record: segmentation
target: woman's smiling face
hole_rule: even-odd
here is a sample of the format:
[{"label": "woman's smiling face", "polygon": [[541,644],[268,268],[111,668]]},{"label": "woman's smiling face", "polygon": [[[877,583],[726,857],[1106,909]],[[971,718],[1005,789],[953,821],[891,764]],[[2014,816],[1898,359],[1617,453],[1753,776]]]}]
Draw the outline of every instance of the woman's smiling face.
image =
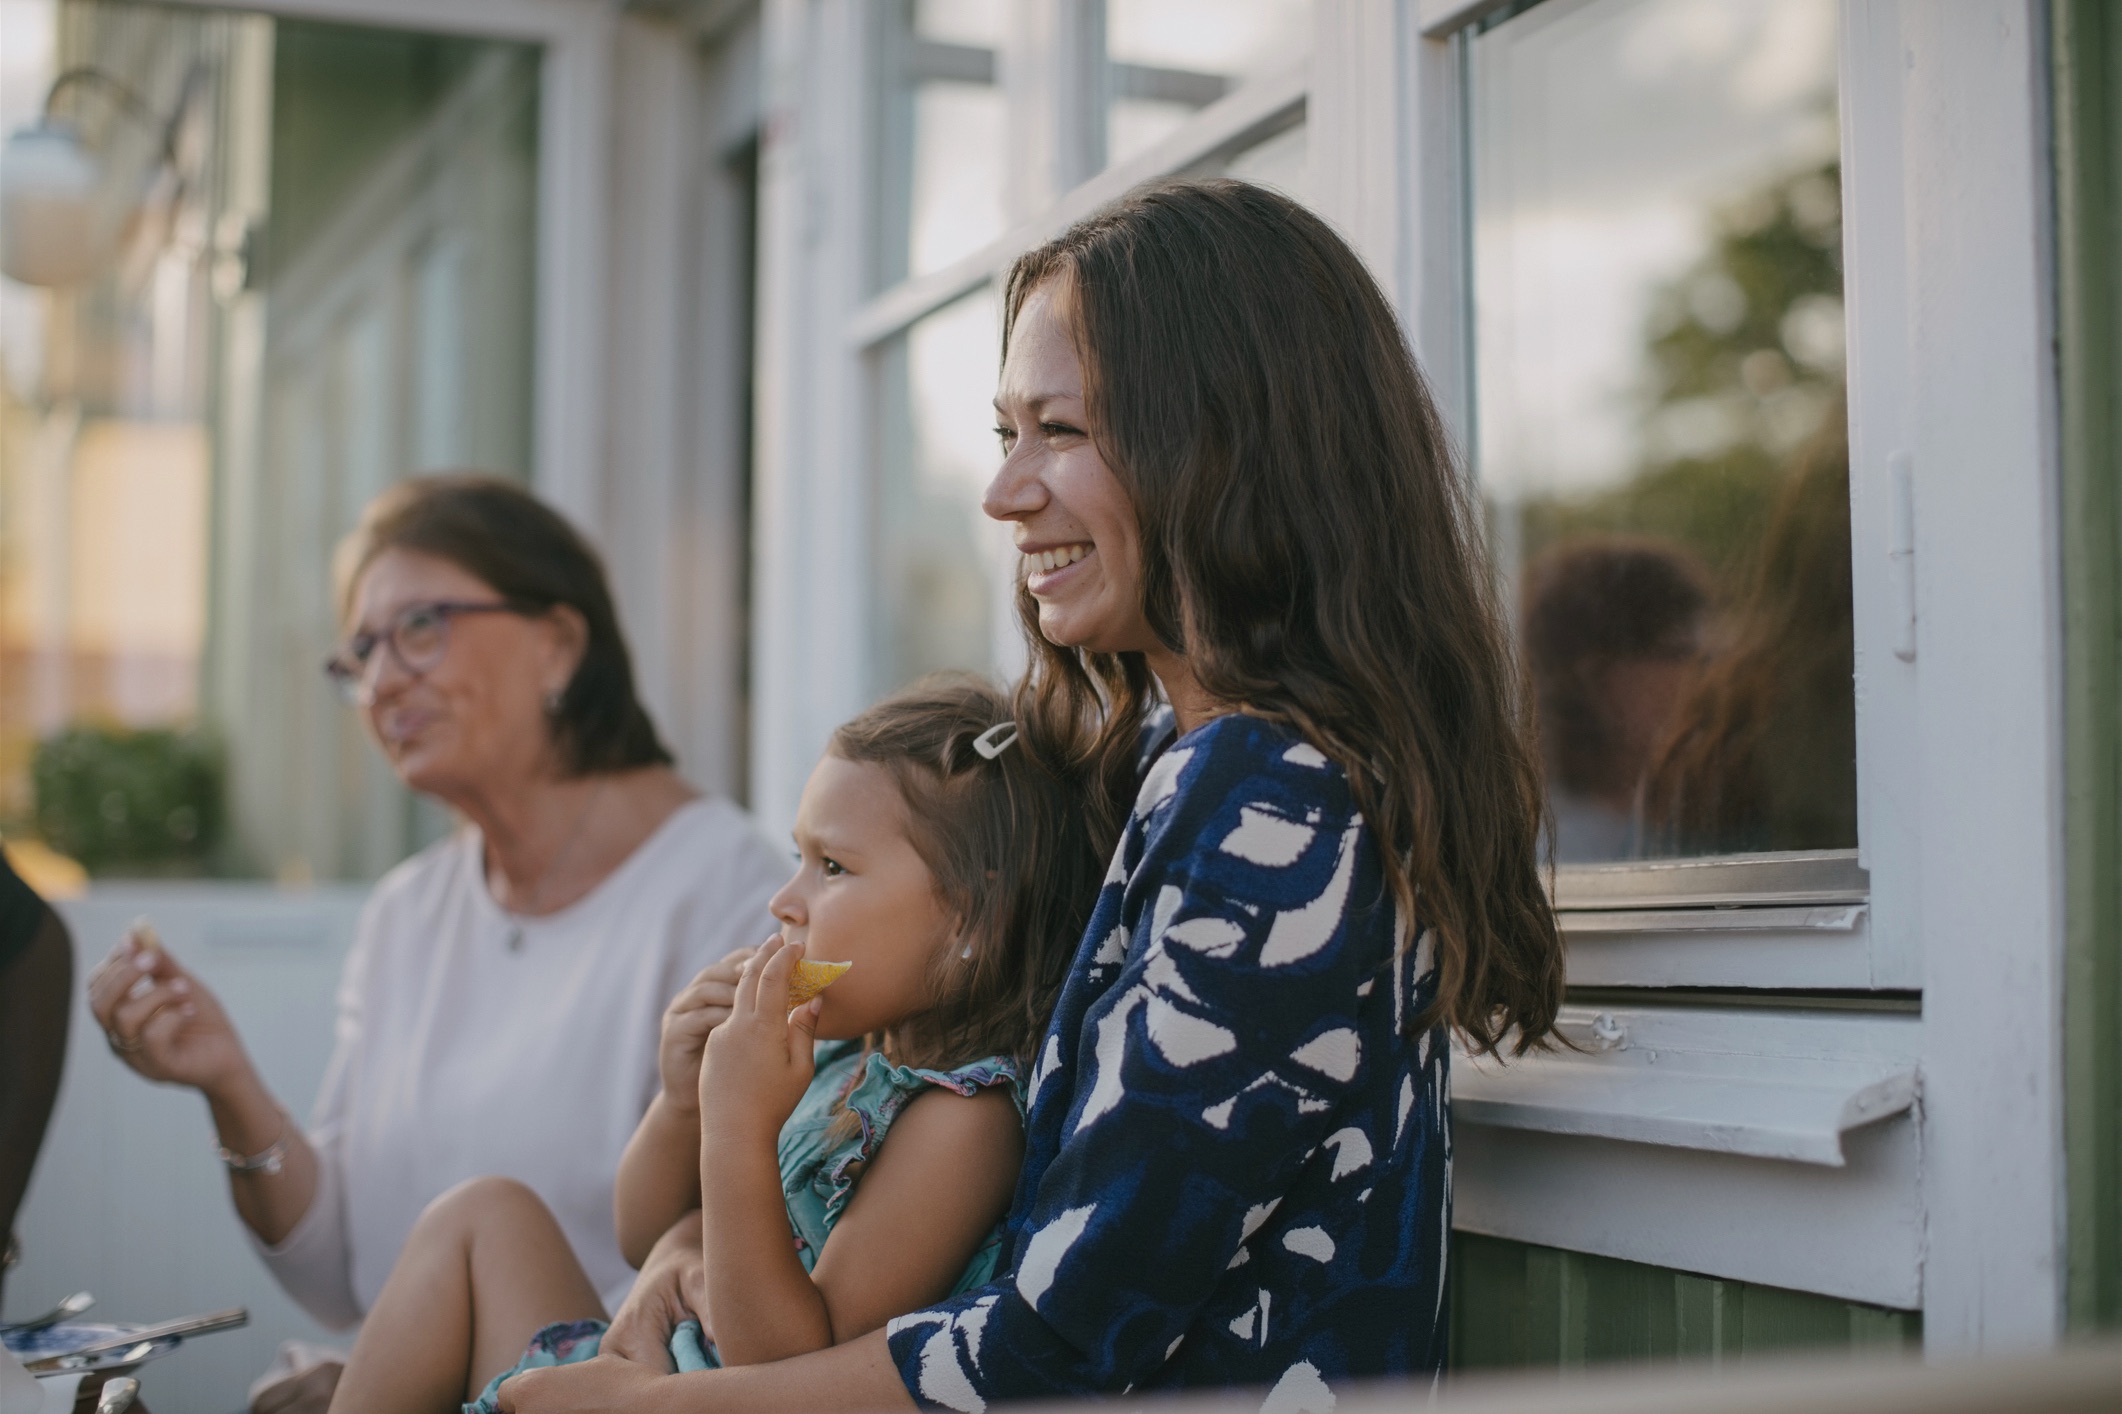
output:
[{"label": "woman's smiling face", "polygon": [[1143,612],[1140,535],[1131,501],[1089,437],[1083,378],[1071,327],[1072,303],[1065,280],[1048,280],[1028,294],[1014,323],[995,402],[1005,461],[984,494],[983,508],[990,517],[1011,522],[1027,587],[1038,605],[1041,634],[1056,645],[1107,653],[1155,651],[1160,645]]}]

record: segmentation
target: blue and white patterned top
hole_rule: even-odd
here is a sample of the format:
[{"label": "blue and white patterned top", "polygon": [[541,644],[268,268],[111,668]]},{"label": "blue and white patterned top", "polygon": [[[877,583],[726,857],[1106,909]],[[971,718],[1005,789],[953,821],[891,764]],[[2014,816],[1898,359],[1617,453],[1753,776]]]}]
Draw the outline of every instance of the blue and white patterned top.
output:
[{"label": "blue and white patterned top", "polygon": [[1149,769],[1031,1077],[1026,1162],[1008,1225],[1013,1261],[1002,1279],[889,1323],[892,1356],[909,1391],[927,1406],[979,1412],[993,1401],[1139,1389],[1253,1385],[1271,1389],[1262,1410],[1284,1414],[1331,1409],[1333,1381],[1441,1370],[1445,1355],[1444,1272],[1450,1209],[1446,1031],[1408,1035],[1406,1023],[1435,995],[1430,946],[1398,927],[1373,834],[1362,823],[1341,768],[1286,727],[1228,714],[1178,739]]}]

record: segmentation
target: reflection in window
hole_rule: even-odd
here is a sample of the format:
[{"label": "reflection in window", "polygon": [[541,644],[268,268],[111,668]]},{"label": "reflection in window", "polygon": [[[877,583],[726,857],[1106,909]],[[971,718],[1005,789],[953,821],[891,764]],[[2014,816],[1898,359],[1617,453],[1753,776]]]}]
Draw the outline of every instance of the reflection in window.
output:
[{"label": "reflection in window", "polygon": [[[104,83],[69,87],[59,108],[79,123],[117,198],[150,193],[130,235],[85,282],[55,288],[0,281],[0,832],[33,827],[105,872],[214,870],[370,877],[404,856],[426,826],[316,670],[339,627],[327,575],[330,551],[370,496],[406,473],[437,466],[476,465],[521,475],[529,460],[537,55],[533,47],[289,21],[188,7],[27,0],[0,12],[0,116],[10,130],[35,120],[54,72],[89,65],[131,90],[156,116],[178,112],[176,160],[157,175],[160,128],[126,117]],[[198,730],[210,751],[161,729]],[[229,827],[218,842],[208,836],[223,805]]]},{"label": "reflection in window", "polygon": [[1107,0],[1106,28],[1111,98],[1107,144],[1109,161],[1119,163],[1154,144],[1202,108],[1244,82],[1301,59],[1311,48],[1311,6],[1308,0]]},{"label": "reflection in window", "polygon": [[1010,672],[1021,658],[1010,595],[1016,559],[1007,526],[988,519],[980,509],[981,497],[999,462],[992,399],[999,361],[1001,313],[992,289],[985,287],[916,323],[880,351],[877,360],[884,425],[876,521],[877,580],[884,589],[876,608],[872,690],[884,693],[927,671],[950,668],[989,672]]},{"label": "reflection in window", "polygon": [[1539,708],[1560,862],[1668,855],[1850,847],[1856,843],[1852,633],[1833,0],[1595,0],[1537,6],[1487,28],[1467,43],[1474,216],[1475,440],[1478,465]]}]

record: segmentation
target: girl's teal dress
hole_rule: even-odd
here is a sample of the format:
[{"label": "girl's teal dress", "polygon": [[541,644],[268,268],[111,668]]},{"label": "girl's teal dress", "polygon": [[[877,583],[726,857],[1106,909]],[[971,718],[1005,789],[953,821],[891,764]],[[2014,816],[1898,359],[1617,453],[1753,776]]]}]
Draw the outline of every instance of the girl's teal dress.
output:
[{"label": "girl's teal dress", "polygon": [[[945,1071],[892,1065],[883,1055],[865,1051],[860,1041],[818,1042],[815,1077],[780,1132],[777,1153],[787,1211],[798,1254],[805,1271],[810,1271],[853,1191],[862,1169],[878,1150],[893,1122],[912,1098],[934,1085],[968,1097],[987,1087],[1005,1086],[1023,1116],[1024,1085],[1016,1062],[997,1056]],[[550,1325],[537,1332],[521,1361],[489,1382],[475,1403],[464,1405],[466,1414],[495,1414],[499,1385],[525,1370],[588,1360],[597,1353],[607,1321],[577,1321]],[[720,1363],[696,1321],[679,1325],[669,1345],[679,1371],[707,1368]],[[990,1282],[1003,1256],[1003,1230],[999,1223],[960,1277],[951,1296]],[[836,1139],[830,1132],[842,1096],[846,1108],[860,1119],[859,1133]]]}]

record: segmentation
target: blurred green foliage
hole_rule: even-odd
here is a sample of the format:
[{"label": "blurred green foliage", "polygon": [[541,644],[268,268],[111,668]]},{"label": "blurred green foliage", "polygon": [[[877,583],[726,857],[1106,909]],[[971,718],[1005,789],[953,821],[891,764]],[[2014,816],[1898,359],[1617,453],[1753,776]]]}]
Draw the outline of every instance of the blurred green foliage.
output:
[{"label": "blurred green foliage", "polygon": [[1630,482],[1587,496],[1533,498],[1521,505],[1524,555],[1529,560],[1557,540],[1591,534],[1636,534],[1670,539],[1697,552],[1728,592],[1743,583],[1772,501],[1795,453],[1835,405],[1842,382],[1839,166],[1832,163],[1770,184],[1717,213],[1715,239],[1701,261],[1656,292],[1646,318],[1642,424],[1643,468]]},{"label": "blurred green foliage", "polygon": [[219,834],[223,819],[221,754],[198,733],[166,730],[130,730],[83,723],[39,742],[31,765],[36,830],[48,846],[79,861],[92,874],[178,874],[202,871]]}]

